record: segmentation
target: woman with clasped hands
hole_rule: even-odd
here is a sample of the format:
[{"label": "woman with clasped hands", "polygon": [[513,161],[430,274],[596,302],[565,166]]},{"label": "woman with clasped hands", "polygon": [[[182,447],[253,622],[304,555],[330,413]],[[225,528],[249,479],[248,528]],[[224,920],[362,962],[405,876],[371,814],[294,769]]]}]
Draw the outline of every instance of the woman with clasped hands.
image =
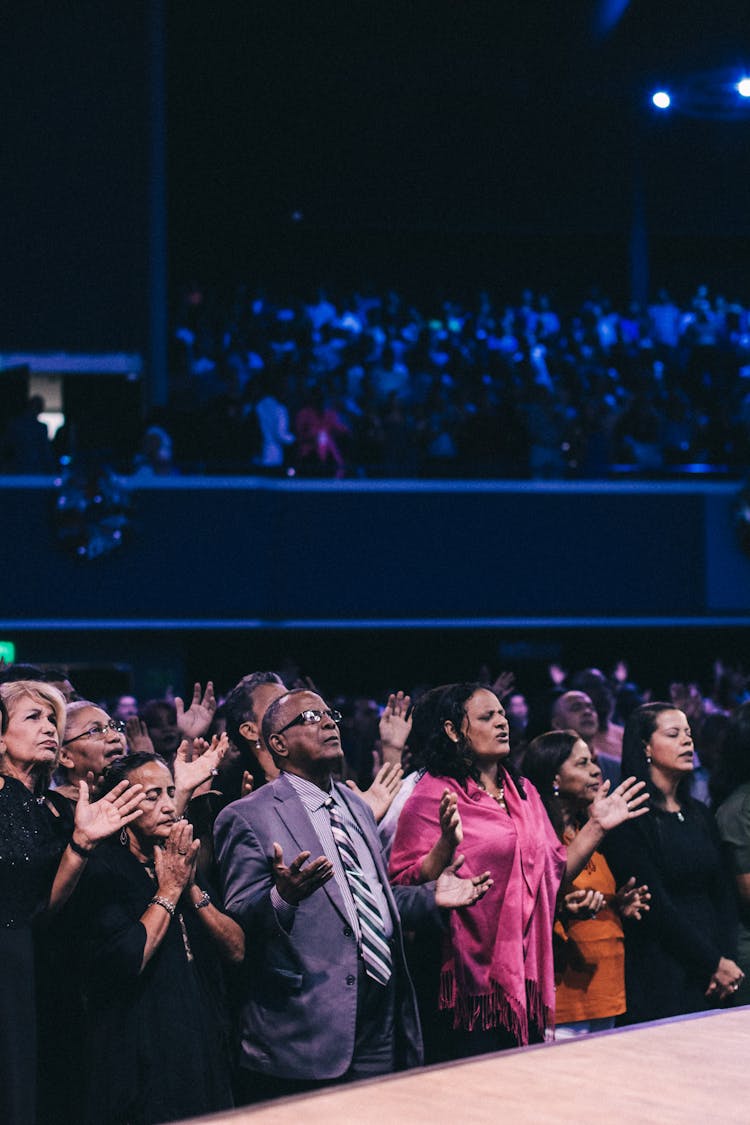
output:
[{"label": "woman with clasped hands", "polygon": [[90,1033],[88,1050],[89,1078],[82,1121],[94,1125],[120,1123],[142,1125],[213,1112],[231,1105],[228,1023],[224,1008],[222,961],[239,964],[245,952],[242,929],[217,907],[213,891],[197,884],[195,872],[199,841],[193,839],[192,826],[177,817],[174,777],[164,759],[145,752],[116,760],[104,774],[104,790],[126,779],[143,787],[143,816],[101,849],[81,885],[78,905],[85,930]]}]

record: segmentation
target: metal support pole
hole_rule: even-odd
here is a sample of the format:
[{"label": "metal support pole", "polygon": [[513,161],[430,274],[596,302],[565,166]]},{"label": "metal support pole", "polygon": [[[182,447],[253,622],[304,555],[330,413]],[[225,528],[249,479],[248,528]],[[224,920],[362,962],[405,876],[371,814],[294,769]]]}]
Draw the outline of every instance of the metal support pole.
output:
[{"label": "metal support pole", "polygon": [[165,0],[148,0],[149,98],[149,177],[148,196],[149,216],[148,257],[148,278],[149,328],[146,398],[149,406],[161,406],[166,404],[168,395],[167,344],[168,325],[167,302],[167,218],[166,195],[166,94],[165,71]]}]

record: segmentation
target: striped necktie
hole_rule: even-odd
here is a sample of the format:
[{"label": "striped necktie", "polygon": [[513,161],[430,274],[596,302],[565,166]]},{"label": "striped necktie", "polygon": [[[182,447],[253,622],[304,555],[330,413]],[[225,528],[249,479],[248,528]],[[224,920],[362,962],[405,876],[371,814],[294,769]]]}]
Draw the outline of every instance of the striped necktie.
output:
[{"label": "striped necktie", "polygon": [[390,947],[384,936],[382,919],[375,899],[362,871],[351,837],[332,798],[328,798],[325,803],[329,813],[332,832],[351,891],[360,925],[361,953],[367,975],[382,985],[386,985],[392,974],[392,960]]}]

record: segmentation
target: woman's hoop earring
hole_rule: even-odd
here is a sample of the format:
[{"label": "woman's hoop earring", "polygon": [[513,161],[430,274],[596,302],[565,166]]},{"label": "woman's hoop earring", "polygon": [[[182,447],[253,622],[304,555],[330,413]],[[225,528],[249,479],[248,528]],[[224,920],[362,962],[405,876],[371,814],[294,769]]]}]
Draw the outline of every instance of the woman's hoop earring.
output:
[{"label": "woman's hoop earring", "polygon": [[127,830],[124,826],[119,833],[119,839],[122,846],[124,847],[128,845],[128,837]]}]

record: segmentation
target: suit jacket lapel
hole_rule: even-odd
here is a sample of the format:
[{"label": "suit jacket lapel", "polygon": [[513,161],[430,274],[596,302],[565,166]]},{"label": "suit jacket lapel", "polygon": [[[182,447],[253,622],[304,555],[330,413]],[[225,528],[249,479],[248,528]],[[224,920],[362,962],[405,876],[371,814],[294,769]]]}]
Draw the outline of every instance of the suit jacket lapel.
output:
[{"label": "suit jacket lapel", "polygon": [[[276,786],[275,796],[279,804],[278,813],[285,827],[298,846],[298,853],[304,851],[310,852],[310,859],[313,860],[324,854],[324,848],[313,827],[306,809],[291,784],[282,774]],[[349,923],[349,916],[335,878],[331,878],[321,887],[345,922]],[[288,865],[295,856],[284,855],[284,862]],[[315,891],[313,897],[320,892]]]}]

